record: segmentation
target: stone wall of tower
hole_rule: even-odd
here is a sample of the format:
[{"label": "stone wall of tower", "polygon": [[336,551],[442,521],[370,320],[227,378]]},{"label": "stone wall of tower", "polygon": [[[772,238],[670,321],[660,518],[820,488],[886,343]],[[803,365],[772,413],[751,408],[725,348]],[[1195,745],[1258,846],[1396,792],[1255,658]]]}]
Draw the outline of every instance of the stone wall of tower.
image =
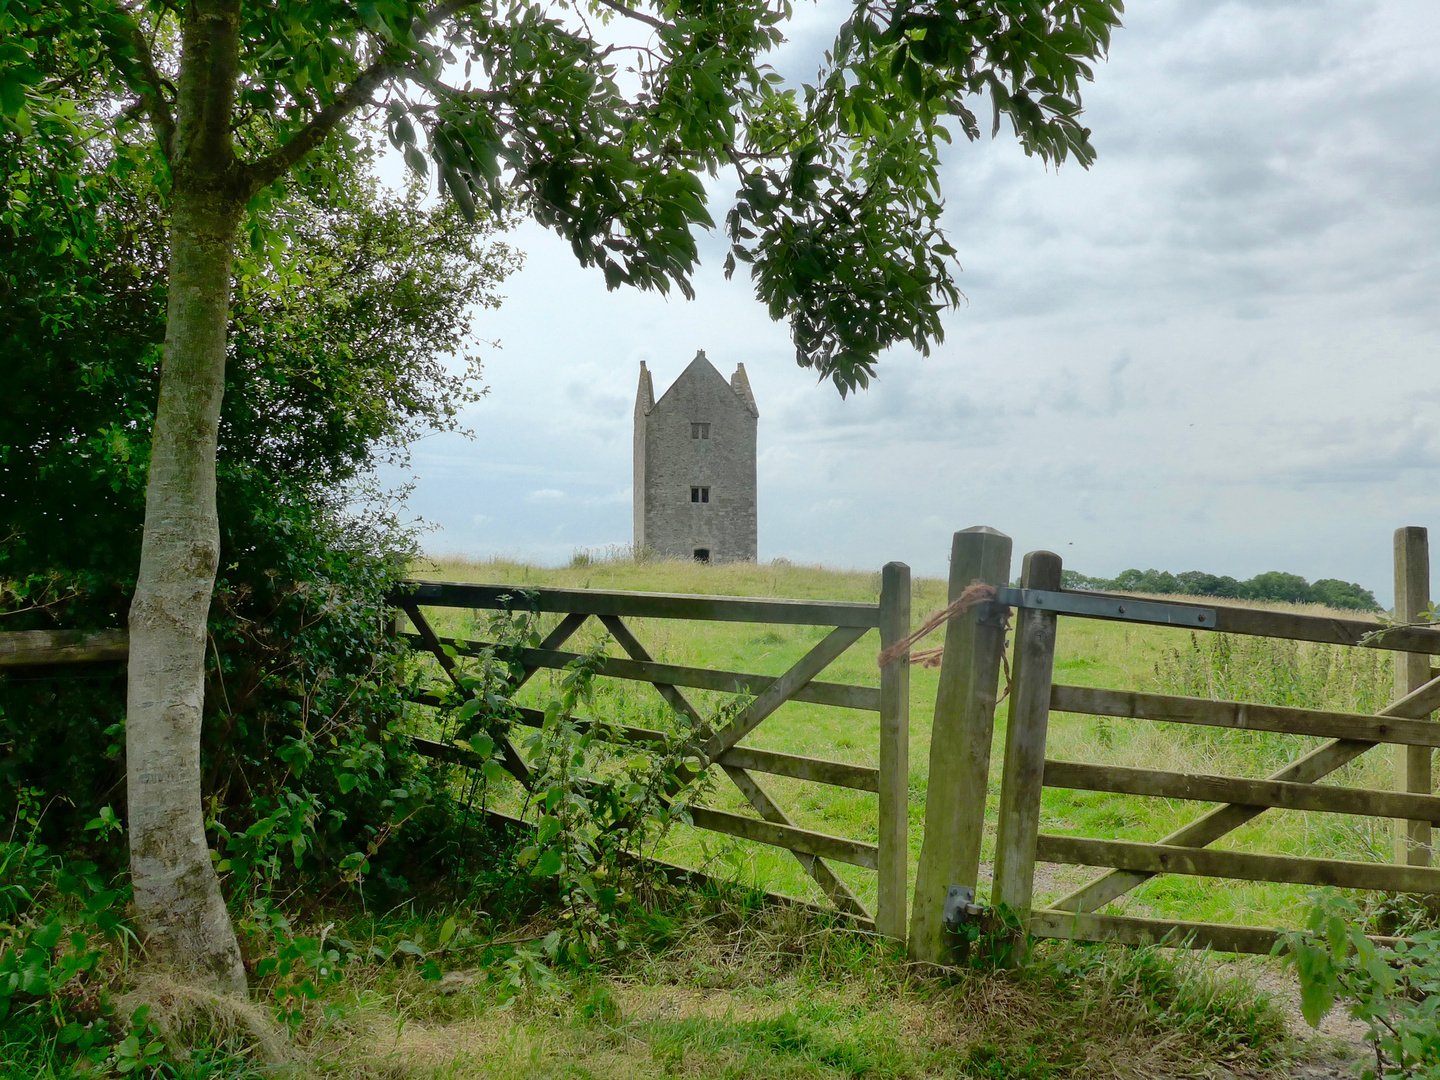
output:
[{"label": "stone wall of tower", "polygon": [[[635,544],[667,558],[694,558],[699,550],[708,551],[711,562],[755,561],[758,549],[756,439],[758,414],[742,364],[730,383],[700,353],[658,401],[654,401],[648,373],[643,368],[636,406],[635,459]],[[692,487],[709,488],[709,502],[692,502]],[[692,424],[708,424],[709,438],[695,438]]]}]

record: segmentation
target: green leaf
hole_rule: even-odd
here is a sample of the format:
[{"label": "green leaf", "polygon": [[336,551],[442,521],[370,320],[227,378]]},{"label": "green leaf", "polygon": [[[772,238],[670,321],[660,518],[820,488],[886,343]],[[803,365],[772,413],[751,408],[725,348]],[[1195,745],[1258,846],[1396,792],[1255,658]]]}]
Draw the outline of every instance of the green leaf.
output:
[{"label": "green leaf", "polygon": [[536,843],[543,846],[560,833],[563,826],[558,818],[551,816],[545,816],[540,823],[536,835]]},{"label": "green leaf", "polygon": [[553,876],[561,870],[563,863],[561,852],[557,849],[552,848],[543,852],[537,860],[532,870],[532,874],[537,877],[548,877]]},{"label": "green leaf", "polygon": [[455,934],[457,927],[457,922],[453,915],[445,920],[440,929],[438,936],[438,940],[441,945],[446,944]]},{"label": "green leaf", "polygon": [[489,758],[495,748],[495,741],[483,732],[469,737],[467,744],[472,751],[482,757]]},{"label": "green leaf", "polygon": [[498,762],[492,760],[484,763],[481,768],[481,772],[484,778],[489,782],[499,782],[501,779],[509,776],[508,771]]},{"label": "green leaf", "polygon": [[11,72],[0,72],[0,108],[6,117],[14,119],[18,114],[25,103],[25,85]]}]

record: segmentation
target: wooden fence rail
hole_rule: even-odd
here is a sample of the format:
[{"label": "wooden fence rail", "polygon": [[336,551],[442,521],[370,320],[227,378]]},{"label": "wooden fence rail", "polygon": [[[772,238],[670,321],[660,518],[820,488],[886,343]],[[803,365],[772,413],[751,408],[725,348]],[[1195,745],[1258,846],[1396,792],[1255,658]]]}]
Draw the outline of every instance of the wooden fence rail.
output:
[{"label": "wooden fence rail", "polygon": [[[769,689],[778,677],[607,657],[601,659],[595,670],[598,675],[626,680],[710,690],[740,695],[758,695]],[[812,680],[790,695],[790,700],[875,712],[880,712],[880,692],[879,688],[821,682]],[[525,648],[514,651],[515,658],[526,667],[560,669],[581,658],[581,653]],[[474,657],[493,647],[493,643],[442,637],[436,639],[460,656]],[[424,640],[420,634],[401,634],[413,646],[424,647]]]},{"label": "wooden fence rail", "polygon": [[[582,657],[561,647],[591,618],[596,618],[627,656],[602,658],[594,670],[602,677],[650,683],[672,707],[703,729],[703,719],[680,688],[716,691],[750,699],[722,729],[710,732],[698,753],[718,766],[740,791],[757,818],[705,806],[691,809],[695,827],[789,850],[840,910],[870,923],[871,913],[825,862],[832,859],[879,873],[873,925],[883,935],[904,941],[908,914],[908,655],[882,669],[879,688],[819,681],[818,676],[871,630],[880,630],[880,648],[906,637],[910,626],[910,575],[904,563],[885,566],[879,604],[665,594],[428,581],[407,582],[390,598],[414,626],[414,633],[400,633],[411,648],[433,654],[462,698],[470,694],[457,668],[457,659],[482,655],[492,644],[437,635],[421,609],[431,607],[563,614],[564,618],[538,647],[516,650],[513,659],[525,669],[521,685],[539,670],[564,668]],[[625,620],[632,618],[829,626],[832,631],[781,675],[773,676],[659,662],[649,655]],[[881,724],[878,769],[743,746],[739,743],[789,700],[879,713]],[[876,845],[797,827],[754,774],[767,774],[876,793],[879,797]],[[641,749],[665,744],[664,732],[606,724],[601,729]],[[431,740],[417,740],[416,749],[435,758],[471,765],[463,751]],[[509,741],[505,745],[507,766],[520,783],[529,785],[528,767]],[[519,708],[520,722],[539,727],[544,716],[536,709]],[[425,691],[414,699],[421,704],[441,704],[444,696]],[[582,728],[592,728],[593,720],[579,719]]]},{"label": "wooden fence rail", "polygon": [[655,593],[467,583],[418,579],[407,582],[392,598],[398,606],[412,605],[488,610],[520,609],[539,612],[706,621],[747,622],[761,624],[879,628],[882,618],[881,605],[846,602]]},{"label": "wooden fence rail", "polygon": [[1440,726],[1430,721],[1307,709],[1061,685],[1051,687],[1050,708],[1055,711],[1324,737],[1423,747],[1440,747]]},{"label": "wooden fence rail", "polygon": [[128,656],[128,633],[124,630],[103,630],[90,632],[33,630],[0,632],[0,670],[70,664],[108,663],[127,660]]},{"label": "wooden fence rail", "polygon": [[1440,797],[1369,789],[1342,788],[1295,782],[1180,773],[1150,769],[1045,760],[1043,782],[1048,787],[1138,795],[1172,799],[1379,817],[1414,819],[1440,822]]}]

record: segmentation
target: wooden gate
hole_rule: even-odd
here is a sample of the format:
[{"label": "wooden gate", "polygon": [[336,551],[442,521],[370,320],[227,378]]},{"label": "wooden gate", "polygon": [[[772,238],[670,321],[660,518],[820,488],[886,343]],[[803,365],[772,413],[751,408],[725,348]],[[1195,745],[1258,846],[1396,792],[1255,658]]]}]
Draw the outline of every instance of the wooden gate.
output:
[{"label": "wooden gate", "polygon": [[[891,938],[904,941],[907,905],[909,666],[900,660],[880,671],[878,688],[816,681],[826,668],[875,628],[882,648],[907,636],[910,626],[910,572],[903,563],[884,566],[879,604],[665,594],[431,581],[409,581],[391,598],[414,626],[402,634],[414,648],[432,653],[464,698],[470,696],[451,656],[475,656],[487,643],[438,636],[422,610],[429,607],[561,613],[564,617],[536,648],[520,651],[524,682],[540,669],[560,669],[580,657],[561,648],[590,619],[597,619],[626,656],[604,658],[596,670],[598,676],[650,683],[671,707],[700,727],[703,719],[680,688],[696,688],[746,696],[749,702],[699,749],[704,758],[719,765],[754,811],[753,817],[708,807],[693,808],[693,824],[700,828],[789,850],[837,908]],[[624,620],[636,618],[832,627],[825,637],[779,677],[657,663]],[[879,769],[764,750],[741,743],[788,700],[876,712],[880,718]],[[878,793],[878,844],[800,829],[761,783],[757,772]],[[827,862],[841,861],[879,873],[876,909],[872,915]],[[508,742],[503,748],[509,772],[528,786],[529,769],[519,752]],[[430,740],[415,739],[416,749],[438,758],[457,760],[454,749]],[[660,732],[620,728],[627,741],[640,745],[665,738]],[[522,722],[539,727],[544,714],[521,708]],[[440,704],[440,697],[422,694],[421,703]]]},{"label": "wooden gate", "polygon": [[[1042,550],[1025,556],[1020,589],[1008,588],[1009,540],[990,529],[957,533],[950,594],[978,579],[995,586],[993,601],[952,620],[941,683],[932,747],[930,801],[937,800],[936,780],[952,761],[972,783],[940,795],[940,815],[929,812],[919,871],[911,947],[917,958],[943,962],[950,951],[942,922],[947,885],[976,886],[983,819],[986,775],[1006,617],[1017,610],[991,900],[1018,915],[1034,936],[1141,943],[1163,941],[1238,952],[1270,952],[1280,931],[1240,926],[1096,914],[1099,909],[1159,873],[1440,895],[1440,869],[1429,867],[1431,822],[1440,822],[1440,799],[1431,794],[1430,756],[1440,742],[1440,725],[1426,719],[1440,704],[1440,678],[1432,678],[1429,656],[1440,653],[1440,629],[1193,603],[1157,603],[1121,596],[1061,590],[1060,556]],[[1054,684],[1056,621],[1072,617],[1187,626],[1195,630],[1396,650],[1400,696],[1376,716]],[[1047,759],[1046,744],[1050,711],[1324,737],[1328,741],[1264,779],[1199,775]],[[1210,845],[1272,807],[1399,819],[1396,865],[1212,849]],[[1044,786],[1223,804],[1155,843],[1056,835],[1041,831],[1041,796]],[[1316,783],[1381,743],[1411,748],[1398,759],[1402,792],[1346,788]],[[1397,532],[1397,613],[1403,621],[1428,607],[1428,560],[1423,529]],[[1036,861],[1106,868],[1106,872],[1043,910],[1032,909]],[[947,811],[961,835],[947,836]]]}]

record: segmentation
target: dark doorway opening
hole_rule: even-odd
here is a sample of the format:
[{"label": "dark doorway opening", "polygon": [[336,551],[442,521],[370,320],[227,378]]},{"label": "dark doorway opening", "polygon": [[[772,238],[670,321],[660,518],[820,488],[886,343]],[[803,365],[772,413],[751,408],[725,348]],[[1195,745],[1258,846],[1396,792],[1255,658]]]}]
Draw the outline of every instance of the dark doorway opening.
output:
[{"label": "dark doorway opening", "polygon": [[706,548],[696,548],[694,551],[694,560],[700,563],[708,564],[710,561],[710,549]]}]

